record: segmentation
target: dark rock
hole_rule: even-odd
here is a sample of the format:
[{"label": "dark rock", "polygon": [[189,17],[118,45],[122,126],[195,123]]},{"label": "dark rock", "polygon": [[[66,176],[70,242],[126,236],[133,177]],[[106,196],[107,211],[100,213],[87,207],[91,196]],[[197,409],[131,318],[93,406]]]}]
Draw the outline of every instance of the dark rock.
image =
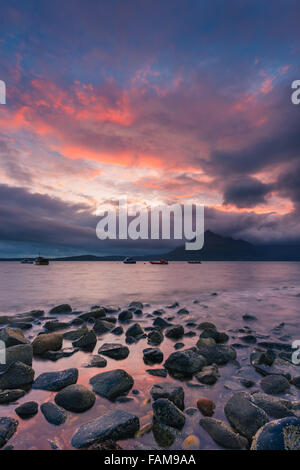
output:
[{"label": "dark rock", "polygon": [[161,363],[163,360],[163,354],[159,348],[147,348],[143,350],[143,359],[145,363],[146,364],[150,364]]},{"label": "dark rock", "polygon": [[166,425],[181,430],[185,423],[185,415],[174,403],[169,400],[165,398],[160,398],[155,400],[153,404],[154,419],[159,422]]},{"label": "dark rock", "polygon": [[16,389],[14,390],[6,390],[0,391],[0,404],[8,404],[8,403],[17,401],[17,400],[25,395],[25,391],[20,389]]},{"label": "dark rock", "polygon": [[112,334],[117,335],[122,335],[124,331],[123,327],[119,326],[115,328],[111,331]]},{"label": "dark rock", "polygon": [[300,389],[300,376],[296,376],[298,377],[294,377],[291,381],[291,384]]},{"label": "dark rock", "polygon": [[174,339],[181,339],[184,333],[184,328],[180,325],[175,325],[177,326],[172,326],[166,329],[165,334],[166,337]]},{"label": "dark rock", "polygon": [[129,304],[129,308],[138,309],[142,310],[144,307],[143,303],[142,303],[138,301],[133,301]]},{"label": "dark rock", "polygon": [[126,322],[132,319],[133,317],[133,315],[131,311],[127,310],[120,312],[120,315],[119,313],[118,318],[119,322]]},{"label": "dark rock", "polygon": [[118,370],[114,370],[98,374],[90,379],[90,383],[92,386],[94,392],[102,397],[112,400],[118,397],[118,396],[127,394],[133,386],[134,382],[133,378],[126,372],[120,369],[116,369]]},{"label": "dark rock", "polygon": [[33,354],[36,355],[40,355],[48,351],[57,351],[62,348],[63,339],[62,335],[58,333],[50,333],[46,334],[42,334],[37,336],[32,343],[33,350]]},{"label": "dark rock", "polygon": [[174,302],[173,304],[167,306],[167,308],[172,309],[177,308],[175,307],[179,307],[179,303],[178,302]]},{"label": "dark rock", "polygon": [[53,403],[51,402],[47,402],[42,404],[40,408],[42,413],[47,421],[51,424],[58,425],[64,424],[67,418],[67,413],[62,409]]},{"label": "dark rock", "polygon": [[72,312],[72,309],[70,305],[68,304],[62,304],[53,308],[48,312],[51,314],[67,314]]},{"label": "dark rock", "polygon": [[258,429],[269,421],[268,415],[251,401],[251,395],[245,392],[238,392],[231,397],[224,408],[225,414],[228,420],[233,427],[235,429],[241,434],[248,439],[251,439],[256,433]]},{"label": "dark rock", "polygon": [[179,431],[176,429],[170,426],[168,426],[156,420],[154,420],[152,429],[154,438],[156,442],[159,446],[163,448],[167,448],[171,446],[179,435]]},{"label": "dark rock", "polygon": [[197,406],[200,412],[205,416],[212,416],[214,413],[215,408],[215,404],[213,401],[213,400],[206,398],[201,398],[197,400]]},{"label": "dark rock", "polygon": [[33,384],[33,388],[36,389],[52,391],[58,391],[64,388],[69,385],[76,384],[78,377],[78,369],[74,368],[69,369],[58,372],[52,372],[44,373],[40,374]]},{"label": "dark rock", "polygon": [[134,337],[130,336],[126,336],[125,340],[126,344],[130,345],[132,344],[136,344],[138,341],[138,339]]},{"label": "dark rock", "polygon": [[207,385],[214,385],[220,376],[218,369],[218,367],[214,364],[210,366],[203,367],[202,371],[195,374],[195,376],[199,382],[200,382]]},{"label": "dark rock", "polygon": [[114,324],[110,322],[108,322],[104,320],[98,319],[100,320],[96,320],[95,325],[94,323],[93,330],[94,330],[96,334],[104,334],[110,331],[114,328]]},{"label": "dark rock", "polygon": [[291,345],[289,344],[280,343],[274,342],[259,342],[258,345],[264,348],[269,349],[274,349],[279,351],[283,351],[290,352],[292,351]]},{"label": "dark rock", "polygon": [[14,434],[16,432],[18,425],[18,421],[12,418],[8,417],[0,417],[0,448],[2,448]]},{"label": "dark rock", "polygon": [[5,364],[0,364],[0,371],[4,371],[5,370],[12,364],[18,361],[30,366],[32,365],[33,349],[31,345],[32,344],[19,344],[17,345],[6,348],[6,353]]},{"label": "dark rock", "polygon": [[86,313],[80,314],[79,317],[81,320],[86,321],[93,319],[94,320],[100,319],[106,317],[106,313],[105,309],[101,308],[98,308]]},{"label": "dark rock", "polygon": [[73,330],[63,333],[63,337],[65,340],[74,341],[75,341],[85,335],[89,330],[86,325],[85,325],[80,328],[76,330]]},{"label": "dark rock", "polygon": [[170,326],[171,326],[171,324],[162,318],[158,317],[153,321],[153,326],[156,327],[161,328],[159,329],[164,329]]},{"label": "dark rock", "polygon": [[27,419],[37,414],[38,410],[38,403],[34,402],[35,401],[32,401],[24,403],[15,409],[16,414],[23,419]]},{"label": "dark rock", "polygon": [[264,351],[258,350],[256,350],[251,353],[250,358],[250,363],[254,366],[264,364],[269,366],[273,366],[272,365],[276,357],[276,355],[272,350]]},{"label": "dark rock", "polygon": [[57,320],[53,320],[51,321],[47,321],[44,325],[44,327],[46,330],[51,332],[60,330],[65,329],[69,327],[70,323],[55,321]]},{"label": "dark rock", "polygon": [[146,372],[147,373],[150,375],[160,377],[167,377],[167,370],[165,369],[147,369]]},{"label": "dark rock", "polygon": [[278,375],[268,375],[261,380],[260,385],[264,392],[271,395],[276,394],[280,394],[286,392],[290,387],[290,385],[288,381],[285,377]]},{"label": "dark rock", "polygon": [[175,384],[171,382],[162,382],[164,383],[157,384],[152,387],[150,391],[151,395],[154,401],[161,398],[165,398],[167,399],[176,405],[179,409],[184,410],[184,391],[182,387]]},{"label": "dark rock", "polygon": [[79,348],[65,348],[58,351],[47,351],[41,355],[40,356],[41,358],[53,361],[54,362],[60,359],[72,356],[74,354],[79,351]]},{"label": "dark rock", "polygon": [[223,422],[220,420],[210,417],[205,417],[200,420],[200,424],[208,433],[215,442],[222,447],[228,449],[240,449],[244,448],[247,444],[247,440],[238,434],[236,433]]},{"label": "dark rock", "polygon": [[256,321],[257,319],[258,318],[254,316],[249,314],[244,314],[246,315],[242,315],[244,316],[242,317],[244,321]]},{"label": "dark rock", "polygon": [[97,338],[95,332],[92,330],[90,330],[78,339],[72,342],[72,345],[81,349],[88,350],[92,351],[94,348],[97,342]]},{"label": "dark rock", "polygon": [[277,419],[283,418],[291,416],[295,416],[293,412],[285,405],[286,401],[282,399],[275,397],[270,396],[266,394],[257,392],[251,395],[251,401],[256,405],[265,411],[270,418]]},{"label": "dark rock", "polygon": [[22,330],[17,328],[16,329],[8,328],[2,328],[0,331],[0,340],[4,342],[7,348],[12,346],[29,343],[29,342],[25,337]]},{"label": "dark rock", "polygon": [[212,329],[217,330],[216,326],[212,323],[208,322],[203,322],[199,324],[197,328],[198,329],[204,330],[208,329]]},{"label": "dark rock", "polygon": [[106,367],[107,363],[107,360],[101,356],[99,355],[93,355],[90,359],[90,360],[84,367],[90,368],[93,367],[97,367],[101,368]]},{"label": "dark rock", "polygon": [[254,386],[255,384],[255,382],[249,379],[245,379],[244,378],[240,379],[240,384],[246,388],[250,388]]},{"label": "dark rock", "polygon": [[190,407],[185,410],[185,414],[187,414],[189,416],[195,416],[193,415],[198,414],[199,410],[196,408]]},{"label": "dark rock", "polygon": [[9,389],[16,389],[32,383],[34,378],[34,371],[31,367],[27,365],[17,361],[9,366],[7,370],[2,374],[0,376],[0,389],[4,390]]},{"label": "dark rock", "polygon": [[99,348],[98,353],[111,358],[118,360],[126,359],[128,357],[129,353],[129,348],[126,346],[121,345],[123,344],[105,343]]},{"label": "dark rock", "polygon": [[289,417],[269,422],[260,428],[254,437],[251,447],[251,450],[283,451],[288,450],[300,450],[300,419],[295,417]]},{"label": "dark rock", "polygon": [[129,337],[139,338],[144,335],[144,331],[138,323],[134,323],[134,324],[130,326],[126,332],[126,336]]},{"label": "dark rock", "polygon": [[137,416],[122,410],[115,410],[106,415],[100,417],[78,428],[72,438],[72,446],[76,448],[81,448],[88,447],[96,442],[99,443],[109,440],[117,441],[133,437],[139,429],[139,420]]},{"label": "dark rock", "polygon": [[82,412],[87,410],[93,406],[96,398],[94,393],[83,385],[74,384],[68,386],[56,394],[55,401],[57,405],[69,411],[78,412]]},{"label": "dark rock", "polygon": [[149,345],[157,346],[157,345],[161,344],[164,338],[163,334],[160,330],[154,329],[148,333],[148,339],[147,341]]},{"label": "dark rock", "polygon": [[200,371],[206,364],[205,359],[200,355],[191,350],[184,350],[182,351],[177,351],[171,354],[168,358],[164,365],[166,369],[172,372],[176,372],[180,373],[184,375],[192,375],[195,373]]},{"label": "dark rock", "polygon": [[95,444],[90,447],[89,446],[89,450],[103,451],[111,451],[122,450],[122,449],[115,441],[111,440],[105,440],[103,443],[99,443]]},{"label": "dark rock", "polygon": [[180,342],[174,344],[174,349],[177,350],[182,349],[185,345],[184,343]]},{"label": "dark rock", "polygon": [[182,309],[178,310],[177,314],[182,316],[183,315],[188,315],[189,313],[189,311],[185,308],[180,308]]},{"label": "dark rock", "polygon": [[257,341],[256,337],[253,335],[249,335],[251,334],[243,336],[239,339],[244,342],[248,344],[255,344]]},{"label": "dark rock", "polygon": [[162,316],[165,312],[165,310],[163,309],[159,309],[154,311],[153,310],[152,315],[157,316]]},{"label": "dark rock", "polygon": [[205,358],[208,366],[214,363],[218,365],[224,365],[231,361],[236,360],[236,351],[232,347],[223,345],[214,345],[212,346],[202,347],[198,349],[200,355]]}]

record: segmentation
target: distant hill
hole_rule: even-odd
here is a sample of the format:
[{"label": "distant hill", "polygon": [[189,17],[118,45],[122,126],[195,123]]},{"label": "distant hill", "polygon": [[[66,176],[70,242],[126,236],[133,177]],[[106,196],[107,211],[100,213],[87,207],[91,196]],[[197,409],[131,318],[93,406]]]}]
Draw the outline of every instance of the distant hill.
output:
[{"label": "distant hill", "polygon": [[[233,238],[221,236],[208,230],[205,233],[205,239],[204,246],[200,251],[186,250],[184,245],[180,246],[165,254],[136,256],[133,258],[139,261],[143,261],[159,259],[165,259],[171,261],[184,261],[191,260],[214,261],[300,261],[300,244],[296,245],[287,244],[267,245],[255,245],[243,240],[237,240]],[[78,255],[69,257],[53,258],[52,261],[120,261],[124,259],[125,255],[111,256]],[[20,258],[2,259],[0,261],[20,261]]]}]

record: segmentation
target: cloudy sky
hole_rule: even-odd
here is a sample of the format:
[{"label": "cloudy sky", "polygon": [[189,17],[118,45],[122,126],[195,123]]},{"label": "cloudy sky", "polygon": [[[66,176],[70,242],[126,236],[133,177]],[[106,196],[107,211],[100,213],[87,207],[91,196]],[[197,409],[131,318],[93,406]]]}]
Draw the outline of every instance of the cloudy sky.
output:
[{"label": "cloudy sky", "polygon": [[0,257],[41,253],[48,255],[125,252],[126,246],[102,242],[96,238],[97,209],[110,206],[122,196],[137,204],[181,203],[205,204],[206,209],[205,226],[222,234],[257,242],[300,241],[300,107],[291,103],[291,82],[300,78],[300,3],[296,0],[163,0],[28,0],[2,0],[0,4],[0,77],[7,84],[7,105],[0,105]]}]

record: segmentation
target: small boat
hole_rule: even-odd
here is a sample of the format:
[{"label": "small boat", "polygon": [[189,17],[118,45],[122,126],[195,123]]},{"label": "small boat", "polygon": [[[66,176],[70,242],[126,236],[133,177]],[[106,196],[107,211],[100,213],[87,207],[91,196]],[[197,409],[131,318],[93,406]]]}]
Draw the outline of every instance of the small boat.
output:
[{"label": "small boat", "polygon": [[187,262],[190,264],[201,264],[203,263],[199,260],[191,260]]},{"label": "small boat", "polygon": [[22,261],[21,259],[21,264],[33,264],[33,261],[29,259],[23,259]]},{"label": "small boat", "polygon": [[49,260],[40,256],[36,258],[35,261],[35,265],[49,265]]},{"label": "small boat", "polygon": [[133,259],[129,257],[126,257],[123,261],[124,264],[136,264],[136,261]]},{"label": "small boat", "polygon": [[168,263],[168,261],[166,260],[161,260],[157,261],[150,261],[151,264],[160,265],[167,265]]}]

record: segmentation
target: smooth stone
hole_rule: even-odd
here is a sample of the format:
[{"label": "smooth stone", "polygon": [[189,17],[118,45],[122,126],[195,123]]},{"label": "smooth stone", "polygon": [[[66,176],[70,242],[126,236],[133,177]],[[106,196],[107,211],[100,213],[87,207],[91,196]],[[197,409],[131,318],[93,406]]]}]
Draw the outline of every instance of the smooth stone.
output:
[{"label": "smooth stone", "polygon": [[159,422],[166,425],[181,430],[185,423],[185,416],[183,412],[178,408],[174,404],[174,403],[169,400],[165,398],[160,398],[154,401],[153,406],[154,418]]},{"label": "smooth stone", "polygon": [[174,344],[174,349],[177,350],[182,349],[185,345],[184,343],[180,342]]},{"label": "smooth stone", "polygon": [[197,342],[196,345],[197,348],[199,349],[203,347],[212,346],[216,345],[216,343],[214,339],[212,338],[202,338],[200,337]]},{"label": "smooth stone", "polygon": [[194,415],[199,413],[199,410],[196,408],[190,407],[186,409],[185,408],[185,413],[189,416],[194,416]]},{"label": "smooth stone", "polygon": [[248,314],[244,314],[242,318],[243,318],[244,321],[257,321],[257,317],[253,315]]},{"label": "smooth stone", "polygon": [[152,397],[154,401],[161,398],[165,398],[174,403],[180,410],[184,410],[184,391],[182,387],[171,382],[163,382],[153,386],[150,391]]},{"label": "smooth stone", "polygon": [[93,327],[94,332],[97,334],[104,334],[110,331],[114,328],[114,324],[110,322],[108,322],[104,320],[98,319],[95,323]]},{"label": "smooth stone", "polygon": [[2,328],[0,331],[0,340],[4,342],[7,348],[18,345],[23,344],[28,344],[29,342],[24,335],[23,331],[21,329],[17,328],[13,329],[14,328],[10,328],[6,327],[8,328]]},{"label": "smooth stone", "polygon": [[90,360],[84,367],[88,368],[95,367],[103,368],[106,367],[107,363],[107,360],[101,356],[99,355],[93,355],[90,359]]},{"label": "smooth stone", "polygon": [[98,349],[98,353],[113,359],[118,360],[126,359],[128,357],[129,353],[129,348],[126,346],[121,345],[123,344],[105,343]]},{"label": "smooth stone", "polygon": [[144,306],[142,302],[137,301],[133,301],[129,304],[129,308],[137,309],[142,310],[143,310]]},{"label": "smooth stone", "polygon": [[296,388],[300,389],[300,376],[296,376],[298,377],[294,377],[291,381],[291,384],[295,386]]},{"label": "smooth stone", "polygon": [[18,425],[18,421],[15,419],[8,417],[0,417],[0,448],[2,448],[14,434],[16,432]]},{"label": "smooth stone", "polygon": [[147,369],[146,372],[147,373],[150,375],[160,377],[167,377],[167,370],[165,369]]},{"label": "smooth stone", "polygon": [[54,320],[50,321],[47,321],[44,325],[44,327],[46,330],[51,332],[60,330],[68,328],[70,325],[69,323],[61,322]]},{"label": "smooth stone", "polygon": [[81,314],[77,317],[84,321],[87,321],[92,319],[95,320],[99,319],[104,318],[106,317],[106,313],[105,309],[101,308],[97,308],[99,309],[93,309],[92,311]]},{"label": "smooth stone", "polygon": [[293,412],[288,408],[288,405],[291,409],[291,403],[285,400],[262,393],[258,392],[251,395],[251,401],[256,405],[265,411],[269,417],[275,419],[279,419],[292,416],[295,416]]},{"label": "smooth stone", "polygon": [[47,421],[51,424],[58,425],[64,424],[67,418],[67,413],[63,409],[59,407],[55,404],[51,402],[46,402],[42,404],[40,408],[42,413]]},{"label": "smooth stone", "polygon": [[148,339],[147,341],[149,345],[157,346],[157,345],[161,344],[164,339],[163,333],[159,330],[153,329],[148,334]]},{"label": "smooth stone", "polygon": [[28,402],[24,403],[15,409],[16,414],[23,419],[29,418],[37,414],[38,410],[38,403],[33,401]]},{"label": "smooth stone", "polygon": [[63,339],[71,341],[74,341],[80,338],[84,335],[89,331],[86,325],[85,325],[80,328],[76,330],[73,330],[63,333]]},{"label": "smooth stone", "polygon": [[117,441],[134,437],[135,433],[139,430],[139,420],[137,416],[122,410],[115,410],[88,423],[83,425],[77,429],[72,438],[71,445],[78,449],[87,447],[95,443],[100,443],[109,440]]},{"label": "smooth stone", "polygon": [[41,358],[53,361],[54,362],[60,359],[72,356],[74,354],[79,351],[79,348],[65,348],[58,351],[47,351],[39,356],[41,357]]},{"label": "smooth stone", "polygon": [[111,333],[118,336],[123,334],[124,330],[123,327],[119,326],[117,327],[112,330],[111,329]]},{"label": "smooth stone", "polygon": [[153,322],[153,326],[156,327],[161,328],[159,329],[164,329],[171,326],[171,324],[167,321],[160,317],[157,317]]},{"label": "smooth stone", "polygon": [[82,385],[74,384],[75,385],[70,385],[65,388],[57,393],[55,397],[55,401],[57,405],[69,411],[77,412],[81,412],[85,411],[89,409],[94,405],[96,397],[94,393],[86,387]]},{"label": "smooth stone", "polygon": [[4,390],[0,391],[0,404],[8,404],[8,403],[17,401],[17,400],[25,395],[25,391],[20,389],[14,389],[12,390]]},{"label": "smooth stone", "polygon": [[177,351],[171,354],[166,361],[164,365],[166,369],[172,372],[176,372],[180,373],[184,375],[192,375],[195,373],[200,371],[206,364],[205,359],[200,355],[191,350],[184,350],[182,351]]},{"label": "smooth stone", "polygon": [[251,334],[243,336],[239,339],[244,342],[250,344],[255,344],[257,341],[256,337],[253,335],[249,335]]},{"label": "smooth stone", "polygon": [[51,351],[57,351],[61,349],[63,341],[63,338],[61,334],[57,333],[49,333],[45,334],[42,334],[37,336],[32,343],[33,350],[33,354],[36,355],[41,355],[46,352]]},{"label": "smooth stone", "polygon": [[179,431],[175,428],[170,426],[168,426],[156,420],[154,420],[152,429],[154,438],[156,442],[159,446],[163,448],[167,448],[171,446],[179,435]]},{"label": "smooth stone", "polygon": [[89,382],[92,386],[95,393],[100,396],[112,400],[118,397],[118,396],[127,394],[131,389],[133,387],[134,381],[133,379],[128,373],[121,369],[117,369],[110,371],[101,373],[91,378]]},{"label": "smooth stone", "polygon": [[269,422],[269,423],[260,428],[254,437],[251,447],[251,450],[283,451],[288,450],[300,450],[300,418],[289,417]]},{"label": "smooth stone", "polygon": [[260,408],[251,401],[251,395],[245,392],[237,392],[229,399],[224,408],[225,415],[232,426],[239,434],[241,434],[248,439],[251,439],[256,433],[258,429],[269,421],[268,415]]},{"label": "smooth stone", "polygon": [[119,313],[118,318],[119,322],[126,322],[132,319],[133,317],[132,311],[126,310]]},{"label": "smooth stone", "polygon": [[19,344],[14,346],[8,347],[6,348],[5,363],[6,364],[0,364],[0,371],[4,371],[5,370],[12,364],[18,361],[30,366],[32,365],[33,351],[31,344]]},{"label": "smooth stone", "polygon": [[197,400],[197,406],[199,410],[204,416],[208,416],[210,417],[214,414],[215,408],[215,404],[213,401],[213,400],[206,398],[201,398]]},{"label": "smooth stone", "polygon": [[144,331],[141,326],[137,323],[134,323],[134,324],[130,326],[126,332],[126,336],[129,337],[139,338],[140,337],[143,335],[144,335]]},{"label": "smooth stone", "polygon": [[145,363],[146,364],[150,364],[161,363],[163,360],[163,354],[159,348],[147,348],[143,350],[143,359]]},{"label": "smooth stone", "polygon": [[95,332],[92,330],[90,330],[78,339],[72,342],[72,345],[81,349],[88,350],[93,350],[97,342],[97,338]]},{"label": "smooth stone", "polygon": [[78,369],[74,368],[70,368],[62,371],[57,372],[53,372],[43,373],[39,375],[33,384],[32,388],[37,389],[51,391],[58,391],[64,388],[69,385],[76,384],[78,377]]},{"label": "smooth stone", "polygon": [[238,434],[233,431],[230,427],[220,420],[213,418],[209,417],[205,417],[200,420],[200,424],[215,442],[222,447],[228,449],[240,449],[244,448],[247,444],[247,440]]},{"label": "smooth stone", "polygon": [[166,337],[174,339],[179,339],[183,337],[184,333],[184,329],[182,325],[175,325],[177,326],[172,326],[166,329],[165,334]]},{"label": "smooth stone", "polygon": [[215,364],[213,364],[210,366],[203,367],[202,371],[195,374],[196,379],[201,383],[208,385],[214,385],[217,381],[220,376],[218,368]]},{"label": "smooth stone", "polygon": [[68,304],[63,304],[56,306],[52,308],[49,312],[51,314],[67,314],[72,312],[72,309],[70,305]]},{"label": "smooth stone", "polygon": [[254,366],[260,365],[263,364],[271,367],[275,359],[276,355],[272,350],[263,351],[261,350],[254,350],[250,355],[250,363]]},{"label": "smooth stone", "polygon": [[290,389],[290,385],[288,381],[285,377],[278,375],[268,375],[261,380],[260,385],[262,389],[265,393],[273,395],[274,394],[280,394],[285,392]]},{"label": "smooth stone", "polygon": [[34,379],[34,370],[29,366],[18,361],[9,366],[7,370],[2,374],[0,376],[0,389],[4,390],[9,389],[16,389],[32,383]]},{"label": "smooth stone", "polygon": [[236,351],[232,347],[224,345],[214,345],[212,346],[202,347],[198,349],[199,354],[204,357],[208,366],[214,363],[218,365],[224,365],[231,361],[236,360]]},{"label": "smooth stone", "polygon": [[189,313],[189,312],[186,308],[182,308],[178,310],[177,313],[177,314],[181,316],[184,315],[188,315]]},{"label": "smooth stone", "polygon": [[183,450],[200,450],[200,441],[198,437],[194,435],[190,435],[183,441],[182,446],[181,446]]}]

